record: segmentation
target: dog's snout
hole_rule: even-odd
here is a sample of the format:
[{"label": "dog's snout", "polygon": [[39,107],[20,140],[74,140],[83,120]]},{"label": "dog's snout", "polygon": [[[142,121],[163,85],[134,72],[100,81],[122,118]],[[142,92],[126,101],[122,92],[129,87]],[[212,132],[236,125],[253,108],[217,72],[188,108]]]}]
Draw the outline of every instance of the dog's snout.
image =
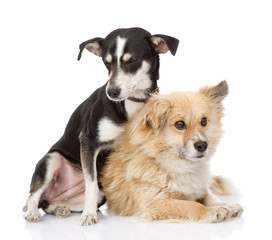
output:
[{"label": "dog's snout", "polygon": [[208,146],[207,142],[203,141],[201,141],[194,143],[194,146],[196,150],[200,152],[204,152],[207,148]]},{"label": "dog's snout", "polygon": [[118,98],[121,92],[121,89],[119,88],[112,88],[108,89],[108,95],[112,98]]}]

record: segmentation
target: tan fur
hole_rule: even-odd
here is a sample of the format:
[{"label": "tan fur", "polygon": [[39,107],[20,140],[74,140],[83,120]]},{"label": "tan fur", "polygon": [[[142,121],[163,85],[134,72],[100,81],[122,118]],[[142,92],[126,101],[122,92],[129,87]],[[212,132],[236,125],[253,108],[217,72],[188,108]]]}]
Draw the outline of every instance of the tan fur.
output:
[{"label": "tan fur", "polygon": [[216,195],[239,195],[239,190],[234,186],[230,180],[222,176],[214,176],[212,179],[210,186],[210,190]]},{"label": "tan fur", "polygon": [[[223,111],[222,101],[228,92],[228,84],[224,81],[216,86],[203,88],[196,92],[181,92],[164,95],[153,95],[143,109],[133,117],[131,121],[126,124],[126,130],[121,136],[121,140],[116,144],[115,151],[109,157],[108,161],[103,170],[102,179],[103,188],[110,208],[120,215],[131,216],[140,216],[148,220],[167,220],[213,222],[222,221],[241,214],[243,209],[239,205],[223,203],[212,194],[209,188],[211,180],[209,169],[209,160],[213,154],[222,135],[221,122]],[[197,153],[193,146],[196,141],[207,141],[208,149],[203,158],[196,158]],[[186,129],[178,130],[175,126],[175,122],[183,120],[186,124]],[[203,127],[200,123],[204,116],[208,121],[207,126]]]}]

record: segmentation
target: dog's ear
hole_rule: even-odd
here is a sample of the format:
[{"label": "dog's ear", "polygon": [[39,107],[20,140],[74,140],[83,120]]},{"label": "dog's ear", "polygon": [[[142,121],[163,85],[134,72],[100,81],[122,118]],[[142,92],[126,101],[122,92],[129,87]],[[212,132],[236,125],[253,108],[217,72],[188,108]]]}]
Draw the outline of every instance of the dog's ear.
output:
[{"label": "dog's ear", "polygon": [[80,47],[80,50],[78,56],[78,60],[80,60],[82,55],[83,50],[86,49],[96,55],[100,57],[102,53],[102,43],[104,39],[102,38],[97,37],[86,41],[80,44],[79,49]]},{"label": "dog's ear", "polygon": [[168,117],[171,110],[171,103],[161,95],[158,97],[157,95],[153,95],[148,101],[144,108],[140,117],[140,124],[141,124],[143,128],[156,130],[161,129],[165,127],[168,120]]},{"label": "dog's ear", "polygon": [[218,84],[219,85],[211,86],[207,86],[200,89],[200,91],[204,96],[208,98],[215,108],[215,110],[219,113],[220,111],[221,113],[223,109],[222,105],[222,101],[228,94],[228,86],[227,81],[223,81]]},{"label": "dog's ear", "polygon": [[156,35],[151,36],[151,40],[155,50],[158,53],[165,53],[170,50],[171,54],[174,55],[175,55],[179,44],[179,40],[173,37],[165,35],[160,34],[156,34]]}]

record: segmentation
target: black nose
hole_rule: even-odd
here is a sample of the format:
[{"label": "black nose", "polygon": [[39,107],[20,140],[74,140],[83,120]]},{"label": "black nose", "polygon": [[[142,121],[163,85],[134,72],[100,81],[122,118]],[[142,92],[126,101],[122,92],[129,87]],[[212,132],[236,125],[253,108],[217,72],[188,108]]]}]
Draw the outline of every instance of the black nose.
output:
[{"label": "black nose", "polygon": [[120,88],[112,88],[108,89],[108,95],[112,98],[118,98],[120,94],[121,90]]},{"label": "black nose", "polygon": [[207,142],[201,141],[194,143],[194,146],[196,150],[200,152],[204,152],[207,148],[208,146]]}]

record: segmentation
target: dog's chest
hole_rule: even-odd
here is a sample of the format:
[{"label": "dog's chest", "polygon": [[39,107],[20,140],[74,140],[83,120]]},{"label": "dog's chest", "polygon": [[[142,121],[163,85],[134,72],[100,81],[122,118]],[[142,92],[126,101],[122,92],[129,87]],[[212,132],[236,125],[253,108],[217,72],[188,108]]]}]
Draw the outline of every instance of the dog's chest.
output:
[{"label": "dog's chest", "polygon": [[185,200],[189,200],[194,201],[203,198],[206,192],[208,185],[209,179],[209,175],[206,170],[201,171],[203,170],[199,169],[194,171],[186,171],[183,166],[183,168],[181,171],[178,167],[175,172],[174,170],[171,174],[171,176],[168,181],[168,188],[171,194],[173,194]]},{"label": "dog's chest", "polygon": [[[98,123],[98,140],[101,142],[109,142],[113,141],[122,133],[124,129],[120,124],[116,124],[114,121],[107,117],[104,117],[100,119]],[[133,102],[128,100],[126,100],[125,103],[125,107],[127,114],[128,118],[129,118],[136,112],[144,106],[144,103]]]},{"label": "dog's chest", "polygon": [[134,102],[129,100],[125,100],[125,107],[127,114],[128,118],[129,118],[140,109],[142,109],[145,103],[141,102]]},{"label": "dog's chest", "polygon": [[98,126],[98,140],[101,142],[107,142],[114,141],[122,132],[124,130],[123,127],[115,123],[109,118],[108,117],[104,117],[99,121]]}]

